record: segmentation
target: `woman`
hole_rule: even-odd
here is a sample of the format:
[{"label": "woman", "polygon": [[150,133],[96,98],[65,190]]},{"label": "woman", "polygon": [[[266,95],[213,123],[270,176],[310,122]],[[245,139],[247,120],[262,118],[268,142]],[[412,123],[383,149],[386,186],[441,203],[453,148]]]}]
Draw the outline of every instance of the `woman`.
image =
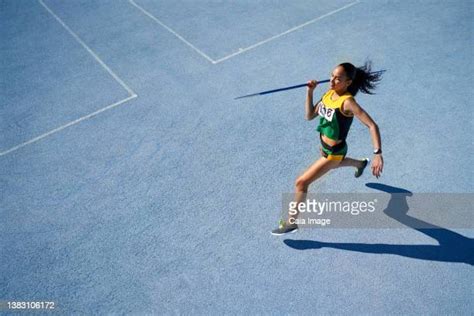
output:
[{"label": "woman", "polygon": [[[359,91],[370,95],[381,77],[381,72],[370,73],[371,67],[370,62],[366,62],[364,66],[357,68],[350,63],[342,63],[333,70],[330,81],[330,88],[316,105],[313,105],[313,92],[319,82],[313,80],[308,82],[306,101],[305,105],[306,111],[306,119],[311,120],[320,115],[320,121],[317,130],[320,134],[321,146],[321,157],[308,168],[302,175],[297,178],[295,185],[295,199],[296,205],[305,200],[309,185],[332,169],[350,166],[356,168],[355,177],[360,177],[368,163],[370,159],[358,160],[346,157],[347,149],[346,138],[354,116],[367,126],[370,132],[374,149],[374,155],[372,165],[372,174],[378,178],[382,173],[383,163],[380,133],[377,125],[373,120],[356,101],[354,98]],[[296,231],[298,227],[296,220],[298,212],[293,215],[289,214],[288,220],[281,220],[278,228],[272,231],[272,235],[280,235]]]}]

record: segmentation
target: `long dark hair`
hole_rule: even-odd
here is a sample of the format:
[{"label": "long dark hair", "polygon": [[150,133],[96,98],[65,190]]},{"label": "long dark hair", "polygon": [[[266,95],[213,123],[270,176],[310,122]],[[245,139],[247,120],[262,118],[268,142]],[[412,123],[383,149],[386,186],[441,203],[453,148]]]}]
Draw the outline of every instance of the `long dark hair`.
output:
[{"label": "long dark hair", "polygon": [[359,90],[366,94],[374,94],[372,90],[374,90],[379,82],[382,78],[382,72],[375,72],[371,73],[371,68],[372,64],[370,61],[366,61],[364,65],[360,67],[356,67],[350,63],[341,63],[339,66],[343,67],[345,71],[348,78],[352,80],[351,84],[347,89],[354,97],[358,92]]}]

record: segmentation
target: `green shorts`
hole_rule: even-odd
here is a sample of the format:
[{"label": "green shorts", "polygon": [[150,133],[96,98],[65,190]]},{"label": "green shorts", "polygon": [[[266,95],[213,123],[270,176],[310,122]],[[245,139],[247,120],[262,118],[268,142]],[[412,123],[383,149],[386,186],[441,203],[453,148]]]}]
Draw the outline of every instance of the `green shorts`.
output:
[{"label": "green shorts", "polygon": [[320,148],[322,156],[329,160],[339,161],[343,160],[347,153],[348,148],[347,144],[345,140],[341,143],[334,146],[331,146],[323,142],[322,137],[321,139],[321,148]]}]

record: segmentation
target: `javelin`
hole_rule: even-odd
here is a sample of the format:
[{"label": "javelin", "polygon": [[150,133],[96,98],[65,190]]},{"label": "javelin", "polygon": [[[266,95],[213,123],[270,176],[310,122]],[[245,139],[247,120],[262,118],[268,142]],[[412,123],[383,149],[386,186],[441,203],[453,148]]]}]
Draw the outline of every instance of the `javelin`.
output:
[{"label": "javelin", "polygon": [[[308,86],[308,83],[303,83],[305,84],[302,84],[286,87],[276,89],[272,90],[264,91],[246,95],[234,98],[234,100],[244,98],[256,96],[261,95],[269,94],[282,91],[288,90],[295,89]],[[320,83],[325,83],[330,81],[330,79],[328,79],[324,80],[318,81],[318,85]],[[371,74],[380,73],[384,72],[386,70],[379,70],[381,71],[371,72]]]}]

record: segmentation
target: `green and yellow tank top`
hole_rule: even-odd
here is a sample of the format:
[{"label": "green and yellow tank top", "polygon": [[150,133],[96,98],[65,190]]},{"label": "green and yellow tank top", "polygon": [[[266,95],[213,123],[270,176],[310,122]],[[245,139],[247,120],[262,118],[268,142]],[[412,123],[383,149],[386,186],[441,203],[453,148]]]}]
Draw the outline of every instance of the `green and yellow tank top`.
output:
[{"label": "green and yellow tank top", "polygon": [[317,131],[331,139],[336,140],[345,140],[353,120],[353,115],[349,116],[343,113],[341,110],[342,105],[345,100],[354,97],[348,92],[333,101],[331,98],[335,91],[333,90],[328,90],[323,96],[319,103],[318,115],[320,116],[320,120]]}]

